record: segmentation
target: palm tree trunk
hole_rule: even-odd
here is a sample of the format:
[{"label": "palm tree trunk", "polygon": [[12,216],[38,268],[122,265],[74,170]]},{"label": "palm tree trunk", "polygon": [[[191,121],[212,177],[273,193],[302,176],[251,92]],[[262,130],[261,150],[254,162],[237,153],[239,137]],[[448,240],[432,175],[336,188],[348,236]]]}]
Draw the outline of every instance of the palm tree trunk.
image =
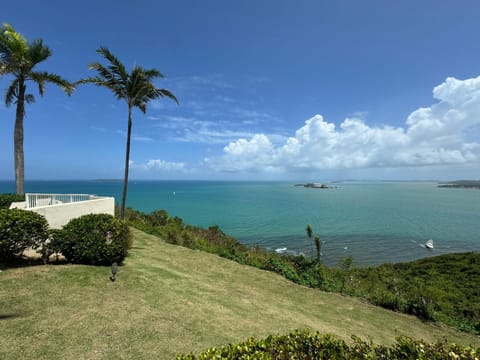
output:
[{"label": "palm tree trunk", "polygon": [[26,87],[22,81],[20,81],[19,86],[19,91],[17,100],[16,115],[15,125],[14,132],[14,161],[15,171],[16,189],[16,193],[22,195],[24,194],[24,148],[23,150],[24,134],[23,122],[24,114],[24,102]]},{"label": "palm tree trunk", "polygon": [[131,135],[132,121],[131,116],[132,108],[129,104],[128,109],[128,124],[127,137],[126,150],[125,167],[125,171],[123,188],[121,205],[120,212],[120,219],[124,220],[127,191],[128,182],[129,168],[130,147]]}]

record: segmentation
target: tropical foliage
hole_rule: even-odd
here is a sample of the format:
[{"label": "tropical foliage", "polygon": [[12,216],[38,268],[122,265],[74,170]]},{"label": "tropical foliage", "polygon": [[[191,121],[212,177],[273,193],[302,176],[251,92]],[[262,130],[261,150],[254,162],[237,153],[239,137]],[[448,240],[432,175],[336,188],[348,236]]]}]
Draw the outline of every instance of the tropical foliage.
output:
[{"label": "tropical foliage", "polygon": [[177,99],[169,90],[156,88],[152,81],[158,78],[163,78],[163,76],[157,69],[145,69],[137,65],[129,72],[116,56],[114,56],[106,47],[102,47],[96,51],[107,63],[107,65],[103,65],[97,62],[91,64],[89,69],[97,72],[97,76],[81,80],[77,83],[82,84],[89,83],[110,89],[118,100],[122,100],[126,102],[128,109],[128,119],[125,164],[125,171],[120,213],[120,219],[124,218],[128,182],[129,168],[130,148],[132,125],[132,111],[135,107],[146,114],[147,103],[152,100],[164,97],[170,98],[178,103]]},{"label": "tropical foliage", "polygon": [[18,209],[0,209],[0,259],[5,260],[12,260],[28,248],[39,248],[48,236],[48,225],[46,219],[42,216],[34,212]]},{"label": "tropical foliage", "polygon": [[128,226],[122,221],[108,214],[90,214],[73,219],[63,227],[61,231],[56,231],[53,235],[52,246],[61,253],[71,262],[92,265],[109,265],[115,262],[121,263],[127,255],[129,246],[131,248],[131,235]]},{"label": "tropical foliage", "polygon": [[12,194],[0,194],[0,209],[8,209],[10,206],[12,202],[18,202],[25,201],[25,197],[24,195]]},{"label": "tropical foliage", "polygon": [[250,338],[240,343],[227,345],[220,348],[213,347],[197,355],[192,354],[186,355],[178,355],[177,360],[239,359],[259,359],[263,360],[302,359],[308,360],[312,359],[325,360],[335,359],[350,360],[377,359],[402,359],[433,360],[468,359],[475,360],[480,357],[480,349],[476,349],[443,342],[431,344],[424,341],[400,336],[392,346],[377,345],[372,342],[366,342],[357,337],[353,337],[350,345],[343,340],[331,334],[310,333],[306,330],[293,332],[285,335],[272,335],[264,339],[258,339]]},{"label": "tropical foliage", "polygon": [[34,102],[35,99],[33,94],[27,92],[27,83],[32,82],[38,86],[38,91],[41,96],[44,95],[46,83],[51,83],[60,87],[69,95],[74,89],[74,86],[70,83],[58,75],[48,72],[35,70],[36,66],[50,57],[52,53],[49,47],[43,44],[43,40],[39,39],[30,42],[22,35],[14,30],[12,26],[8,24],[4,24],[0,29],[0,75],[11,75],[12,80],[6,91],[5,102],[7,106],[14,104],[16,105],[16,111],[14,135],[14,152],[15,168],[16,190],[16,194],[24,194],[24,152],[23,148],[24,134],[24,128],[23,124],[25,113],[25,103],[29,104]]}]

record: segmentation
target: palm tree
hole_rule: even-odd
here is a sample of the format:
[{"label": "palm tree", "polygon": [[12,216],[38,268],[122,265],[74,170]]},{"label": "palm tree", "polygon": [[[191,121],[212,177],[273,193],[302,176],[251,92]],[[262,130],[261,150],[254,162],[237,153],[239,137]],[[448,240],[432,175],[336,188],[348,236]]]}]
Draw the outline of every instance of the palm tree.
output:
[{"label": "palm tree", "polygon": [[[316,260],[318,264],[320,264],[321,258],[321,242],[319,236],[315,236],[314,239],[315,244],[316,248]],[[305,229],[307,234],[307,236],[310,240],[312,238],[313,234],[313,230],[310,224],[308,224]]]},{"label": "palm tree", "polygon": [[165,77],[157,69],[145,69],[139,66],[134,66],[130,73],[128,72],[123,64],[105,47],[101,47],[96,52],[108,62],[107,67],[99,63],[92,63],[88,69],[97,71],[97,76],[78,81],[79,84],[88,83],[107,88],[112,91],[116,98],[120,100],[124,100],[127,104],[128,110],[128,122],[126,146],[125,167],[124,181],[120,211],[120,219],[124,219],[127,192],[129,168],[130,148],[132,124],[132,111],[135,106],[145,114],[147,103],[151,100],[163,97],[167,97],[173,100],[178,104],[177,98],[169,91],[165,89],[159,89],[151,82],[156,78],[161,78]]},{"label": "palm tree", "polygon": [[56,74],[40,71],[35,71],[34,68],[37,64],[44,61],[52,55],[50,48],[43,44],[41,38],[29,43],[24,36],[14,30],[12,26],[6,23],[0,28],[0,75],[12,74],[13,79],[6,91],[5,102],[7,106],[16,104],[16,113],[14,133],[14,158],[15,168],[16,194],[24,194],[24,152],[23,148],[24,134],[23,122],[25,114],[25,103],[29,104],[35,101],[33,94],[27,94],[27,82],[32,81],[38,85],[39,94],[43,96],[46,83],[52,83],[60,87],[69,95],[74,89],[73,85]]}]

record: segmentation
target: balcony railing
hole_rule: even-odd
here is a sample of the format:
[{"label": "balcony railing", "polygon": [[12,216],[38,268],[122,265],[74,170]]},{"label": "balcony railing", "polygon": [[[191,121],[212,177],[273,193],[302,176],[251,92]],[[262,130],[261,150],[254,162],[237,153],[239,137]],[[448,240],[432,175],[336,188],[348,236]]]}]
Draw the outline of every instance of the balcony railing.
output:
[{"label": "balcony railing", "polygon": [[90,200],[99,199],[103,198],[94,195],[84,194],[36,194],[26,193],[26,209],[30,209],[54,205],[70,203],[75,203]]}]

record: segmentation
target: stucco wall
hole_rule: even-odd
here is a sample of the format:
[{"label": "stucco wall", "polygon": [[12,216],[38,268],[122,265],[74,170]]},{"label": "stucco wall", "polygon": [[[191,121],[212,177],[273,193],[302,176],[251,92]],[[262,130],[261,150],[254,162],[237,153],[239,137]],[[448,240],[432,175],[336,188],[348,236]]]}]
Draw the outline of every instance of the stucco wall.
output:
[{"label": "stucco wall", "polygon": [[72,219],[88,214],[93,214],[104,213],[114,215],[114,207],[115,205],[113,197],[107,197],[98,199],[84,201],[72,203],[67,203],[47,206],[34,208],[30,210],[43,215],[47,220],[51,228],[60,228]]},{"label": "stucco wall", "polygon": [[16,208],[21,209],[25,209],[26,207],[26,201],[22,201],[24,202],[12,202],[9,208],[10,209],[14,209]]}]

